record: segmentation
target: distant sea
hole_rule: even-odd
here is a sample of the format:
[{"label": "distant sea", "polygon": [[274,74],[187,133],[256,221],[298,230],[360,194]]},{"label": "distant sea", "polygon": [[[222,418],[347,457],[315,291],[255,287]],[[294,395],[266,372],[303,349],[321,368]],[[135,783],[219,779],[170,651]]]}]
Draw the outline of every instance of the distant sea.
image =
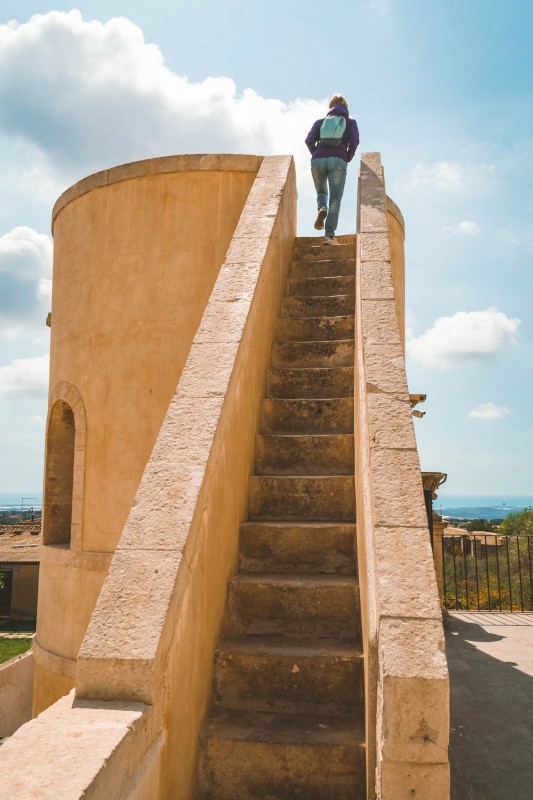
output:
[{"label": "distant sea", "polygon": [[514,513],[533,506],[533,495],[525,496],[499,495],[453,495],[438,492],[438,496],[433,505],[435,511],[444,517],[451,517],[461,519],[503,519],[510,513]]},{"label": "distant sea", "polygon": [[7,506],[20,507],[23,501],[24,507],[39,506],[42,504],[42,490],[29,490],[25,491],[0,491],[0,506]]}]

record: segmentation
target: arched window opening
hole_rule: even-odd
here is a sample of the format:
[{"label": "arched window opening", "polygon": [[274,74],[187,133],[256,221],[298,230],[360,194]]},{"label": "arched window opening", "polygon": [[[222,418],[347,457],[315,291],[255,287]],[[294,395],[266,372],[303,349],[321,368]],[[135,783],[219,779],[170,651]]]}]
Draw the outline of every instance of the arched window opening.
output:
[{"label": "arched window opening", "polygon": [[58,400],[53,406],[50,412],[47,435],[45,484],[43,511],[43,543],[70,545],[71,537],[75,440],[75,427],[73,411],[69,405],[62,400]]}]

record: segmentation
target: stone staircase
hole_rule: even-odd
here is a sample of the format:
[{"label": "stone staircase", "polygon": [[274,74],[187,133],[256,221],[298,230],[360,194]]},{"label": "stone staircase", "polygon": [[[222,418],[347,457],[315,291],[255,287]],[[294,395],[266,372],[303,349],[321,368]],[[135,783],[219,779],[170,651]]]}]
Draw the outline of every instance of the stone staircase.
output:
[{"label": "stone staircase", "polygon": [[260,432],[257,437],[256,472],[250,479],[249,521],[241,526],[240,572],[228,582],[227,633],[215,651],[213,710],[200,734],[197,800],[364,800],[365,794],[363,663],[360,639],[359,593],[356,574],[353,418],[354,243],[349,241],[336,247],[319,246],[316,239],[297,239],[266,383],[266,397],[262,402]]}]

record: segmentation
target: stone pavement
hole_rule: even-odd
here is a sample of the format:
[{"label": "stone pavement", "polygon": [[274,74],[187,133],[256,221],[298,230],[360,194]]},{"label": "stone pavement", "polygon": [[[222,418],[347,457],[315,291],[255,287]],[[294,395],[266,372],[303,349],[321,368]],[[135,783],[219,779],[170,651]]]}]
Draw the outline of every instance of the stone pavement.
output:
[{"label": "stone pavement", "polygon": [[531,800],[533,796],[533,613],[450,612],[446,627],[446,649],[450,673],[451,707],[450,755],[451,775],[451,800]]}]

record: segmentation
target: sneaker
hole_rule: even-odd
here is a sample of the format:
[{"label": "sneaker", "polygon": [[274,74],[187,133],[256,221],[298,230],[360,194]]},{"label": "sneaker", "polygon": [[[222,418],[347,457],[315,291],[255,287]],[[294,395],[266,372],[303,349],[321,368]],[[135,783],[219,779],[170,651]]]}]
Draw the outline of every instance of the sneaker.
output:
[{"label": "sneaker", "polygon": [[320,207],[318,210],[318,214],[316,220],[313,227],[317,230],[324,230],[324,221],[326,217],[328,212],[326,207]]},{"label": "sneaker", "polygon": [[339,243],[335,237],[330,237],[326,236],[324,242],[325,245],[339,245]]}]

